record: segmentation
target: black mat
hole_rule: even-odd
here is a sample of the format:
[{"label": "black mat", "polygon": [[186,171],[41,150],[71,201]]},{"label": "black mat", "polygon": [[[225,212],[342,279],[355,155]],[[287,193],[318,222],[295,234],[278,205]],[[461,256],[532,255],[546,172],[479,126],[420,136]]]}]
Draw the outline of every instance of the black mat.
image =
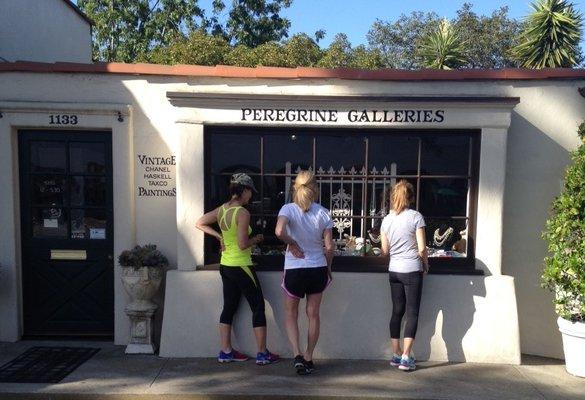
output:
[{"label": "black mat", "polygon": [[0,367],[0,382],[7,383],[57,383],[59,382],[99,351],[99,348],[71,347],[32,347],[16,358]]}]

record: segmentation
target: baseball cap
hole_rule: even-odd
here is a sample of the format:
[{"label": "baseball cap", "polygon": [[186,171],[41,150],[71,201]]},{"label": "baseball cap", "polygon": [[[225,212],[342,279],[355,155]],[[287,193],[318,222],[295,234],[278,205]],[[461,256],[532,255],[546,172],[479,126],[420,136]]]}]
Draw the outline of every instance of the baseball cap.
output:
[{"label": "baseball cap", "polygon": [[244,173],[237,173],[232,175],[230,183],[235,183],[248,187],[254,191],[256,193],[258,193],[254,185],[252,178],[248,175]]}]

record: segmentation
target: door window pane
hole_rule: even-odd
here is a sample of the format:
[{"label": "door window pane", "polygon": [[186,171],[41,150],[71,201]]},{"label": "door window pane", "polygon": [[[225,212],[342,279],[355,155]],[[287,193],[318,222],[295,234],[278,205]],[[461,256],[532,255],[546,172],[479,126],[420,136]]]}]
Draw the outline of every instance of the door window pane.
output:
[{"label": "door window pane", "polygon": [[63,238],[67,238],[67,210],[63,208],[33,208],[31,212],[32,214],[32,227],[33,237]]},{"label": "door window pane", "polygon": [[95,209],[71,209],[71,239],[80,239],[101,240],[106,239],[107,212],[105,210]]},{"label": "door window pane", "polygon": [[449,136],[441,136],[423,137],[422,141],[421,158],[421,175],[468,175],[469,169],[469,160],[470,138],[467,136],[457,135]]},{"label": "door window pane", "polygon": [[71,178],[71,204],[75,206],[106,206],[107,193],[106,184],[106,179],[101,177],[87,177],[75,176]]},{"label": "door window pane", "polygon": [[66,172],[66,144],[62,142],[42,142],[32,142],[30,145],[30,164],[32,172],[41,172],[64,173]]},{"label": "door window pane", "polygon": [[82,173],[103,174],[106,172],[105,157],[105,143],[85,143],[77,142],[70,144],[70,171],[73,173]]},{"label": "door window pane", "polygon": [[31,175],[32,185],[32,203],[35,205],[49,205],[54,206],[63,205],[66,201],[66,179],[64,176],[54,175]]},{"label": "door window pane", "polygon": [[264,136],[264,173],[277,173],[281,174],[286,173],[296,173],[299,168],[305,170],[312,166],[313,146],[312,144],[313,140],[310,136],[297,135],[293,134],[289,135],[273,135],[269,134]]}]

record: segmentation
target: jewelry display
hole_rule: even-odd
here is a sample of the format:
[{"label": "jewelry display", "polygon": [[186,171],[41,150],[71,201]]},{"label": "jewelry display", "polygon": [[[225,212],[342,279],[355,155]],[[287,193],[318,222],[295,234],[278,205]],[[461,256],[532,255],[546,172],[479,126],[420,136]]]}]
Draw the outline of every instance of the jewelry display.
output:
[{"label": "jewelry display", "polygon": [[449,227],[443,234],[440,234],[440,228],[437,228],[434,232],[433,238],[433,242],[435,246],[440,247],[444,246],[446,242],[450,239],[454,231],[453,227]]}]

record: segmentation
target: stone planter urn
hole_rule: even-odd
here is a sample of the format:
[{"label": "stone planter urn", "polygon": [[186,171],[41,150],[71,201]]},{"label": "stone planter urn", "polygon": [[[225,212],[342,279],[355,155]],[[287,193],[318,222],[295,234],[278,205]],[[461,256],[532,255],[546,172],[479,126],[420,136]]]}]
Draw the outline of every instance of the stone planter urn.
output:
[{"label": "stone planter urn", "polygon": [[559,317],[557,321],[562,337],[563,347],[567,372],[578,377],[585,377],[585,322],[572,322]]},{"label": "stone planter urn", "polygon": [[154,354],[156,349],[153,339],[153,316],[158,307],[152,300],[159,289],[168,260],[159,252],[153,244],[144,246],[137,246],[131,250],[124,251],[118,258],[122,271],[121,277],[124,288],[131,298],[131,302],[126,306],[125,311],[130,319],[131,324],[130,341],[126,348],[126,354]]}]

